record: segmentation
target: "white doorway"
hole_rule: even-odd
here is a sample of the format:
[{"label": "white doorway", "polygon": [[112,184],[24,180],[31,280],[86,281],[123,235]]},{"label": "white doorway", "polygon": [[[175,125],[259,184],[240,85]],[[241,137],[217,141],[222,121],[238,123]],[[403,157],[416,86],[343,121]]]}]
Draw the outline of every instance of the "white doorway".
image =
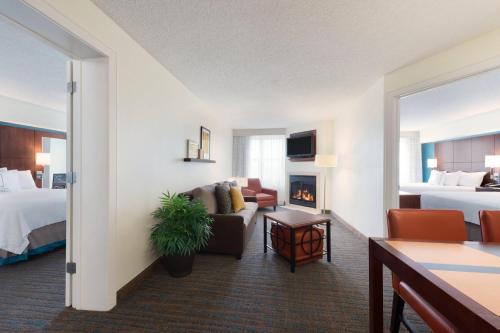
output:
[{"label": "white doorway", "polygon": [[66,152],[67,160],[66,171],[68,195],[67,205],[66,297],[66,306],[88,310],[110,310],[116,303],[116,293],[110,273],[113,261],[115,212],[116,208],[116,63],[114,53],[79,27],[69,22],[45,2],[12,0],[0,3],[0,15],[22,29],[62,52],[72,59],[68,67],[68,122]]}]

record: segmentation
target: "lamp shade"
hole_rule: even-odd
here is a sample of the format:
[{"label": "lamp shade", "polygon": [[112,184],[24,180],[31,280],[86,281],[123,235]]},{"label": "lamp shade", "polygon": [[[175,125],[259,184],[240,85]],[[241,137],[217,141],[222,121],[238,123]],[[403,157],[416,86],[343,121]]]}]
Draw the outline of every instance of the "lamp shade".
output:
[{"label": "lamp shade", "polygon": [[485,167],[488,168],[495,168],[500,167],[500,155],[486,155],[485,158]]},{"label": "lamp shade", "polygon": [[427,168],[437,168],[437,159],[433,158],[429,159],[427,159]]},{"label": "lamp shade", "polygon": [[324,167],[329,168],[336,167],[337,165],[337,156],[332,154],[317,154],[319,155],[315,155],[315,166],[318,167]]},{"label": "lamp shade", "polygon": [[239,187],[247,187],[248,185],[248,178],[244,177],[240,177],[235,176],[228,178],[228,181],[236,181],[236,182]]},{"label": "lamp shade", "polygon": [[49,153],[36,153],[36,164],[39,165],[43,166],[50,165],[51,161],[51,157]]}]

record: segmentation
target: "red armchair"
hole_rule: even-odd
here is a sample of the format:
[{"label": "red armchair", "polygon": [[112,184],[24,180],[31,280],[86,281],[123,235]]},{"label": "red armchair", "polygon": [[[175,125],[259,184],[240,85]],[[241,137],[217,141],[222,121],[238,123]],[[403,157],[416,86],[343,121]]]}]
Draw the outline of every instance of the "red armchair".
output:
[{"label": "red armchair", "polygon": [[277,191],[272,189],[263,188],[261,184],[260,179],[256,178],[248,178],[248,186],[242,188],[242,194],[245,196],[255,196],[259,207],[266,207],[273,206],[274,210],[276,210],[277,202]]}]

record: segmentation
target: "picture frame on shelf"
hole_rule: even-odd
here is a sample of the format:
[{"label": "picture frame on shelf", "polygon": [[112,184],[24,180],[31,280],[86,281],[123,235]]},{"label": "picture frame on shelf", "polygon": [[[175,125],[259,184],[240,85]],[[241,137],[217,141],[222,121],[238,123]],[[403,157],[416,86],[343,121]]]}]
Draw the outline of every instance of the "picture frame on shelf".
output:
[{"label": "picture frame on shelf", "polygon": [[200,154],[200,158],[205,159],[210,159],[210,141],[211,131],[205,127],[201,125],[200,132],[200,149],[203,153],[204,154]]},{"label": "picture frame on shelf", "polygon": [[187,142],[187,157],[190,158],[198,158],[198,152],[199,146],[197,142],[188,139]]}]

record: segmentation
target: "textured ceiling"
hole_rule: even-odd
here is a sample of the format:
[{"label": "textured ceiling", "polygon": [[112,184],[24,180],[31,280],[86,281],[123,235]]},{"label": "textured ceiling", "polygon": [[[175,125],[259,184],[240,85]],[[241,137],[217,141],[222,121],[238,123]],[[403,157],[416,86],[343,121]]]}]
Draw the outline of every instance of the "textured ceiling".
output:
[{"label": "textured ceiling", "polygon": [[66,107],[66,63],[68,57],[48,46],[36,37],[0,17],[0,95],[35,104],[56,110],[65,111]]},{"label": "textured ceiling", "polygon": [[500,109],[500,69],[490,71],[428,90],[402,98],[400,103],[401,115],[401,130],[418,130],[434,126],[455,120],[464,118],[486,112]]},{"label": "textured ceiling", "polygon": [[342,0],[333,1],[303,0],[299,1],[283,0],[139,0],[132,1],[112,0],[92,0],[212,109],[231,119],[235,127],[279,127],[288,123],[332,117],[335,111],[341,111],[379,77],[402,66],[490,30],[499,26],[500,1],[496,0],[376,0],[364,1]]}]

